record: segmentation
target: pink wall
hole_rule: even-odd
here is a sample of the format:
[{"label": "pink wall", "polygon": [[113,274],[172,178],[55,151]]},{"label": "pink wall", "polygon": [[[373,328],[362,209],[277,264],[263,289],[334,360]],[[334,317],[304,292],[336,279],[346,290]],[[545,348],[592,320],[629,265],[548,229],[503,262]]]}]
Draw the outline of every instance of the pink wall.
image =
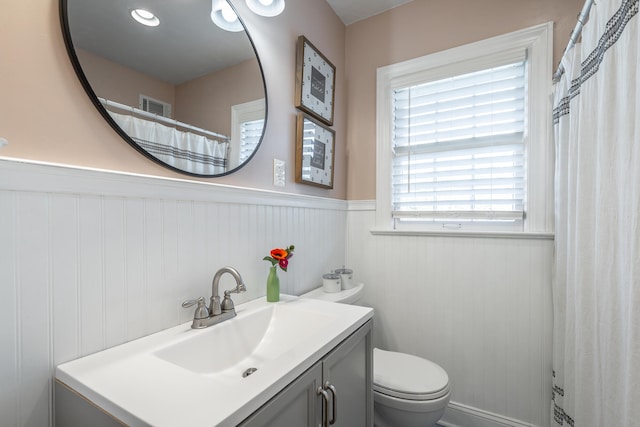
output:
[{"label": "pink wall", "polygon": [[[267,77],[269,120],[263,145],[249,165],[228,177],[201,180],[219,183],[341,199],[346,198],[346,165],[345,159],[346,123],[346,90],[344,82],[344,49],[345,27],[325,1],[311,0],[288,1],[284,14],[274,18],[261,18],[251,14],[242,1],[232,0],[245,21],[259,52]],[[117,135],[95,109],[78,80],[67,55],[59,23],[58,0],[31,0],[27,1],[3,2],[0,15],[0,106],[0,136],[8,140],[10,144],[0,149],[0,156],[66,164],[167,177],[193,179],[166,169],[142,156]],[[294,104],[296,38],[301,34],[306,35],[338,68],[335,124],[337,149],[335,184],[333,191],[294,183],[295,123],[296,110]],[[273,158],[285,160],[287,179],[285,188],[272,186]]]},{"label": "pink wall", "polygon": [[[268,107],[268,121],[266,131],[266,143],[261,147],[248,168],[244,168],[239,173],[245,173],[244,169],[251,169],[251,175],[257,188],[261,178],[268,183],[272,182],[272,174],[271,170],[274,157],[286,161],[287,184],[283,191],[295,192],[322,197],[346,199],[346,137],[347,127],[346,104],[347,94],[345,70],[345,27],[325,1],[319,0],[288,0],[283,15],[270,19],[258,18],[252,14],[243,14],[247,25],[260,56],[264,72],[267,77]],[[295,54],[298,35],[305,35],[336,67],[336,96],[333,128],[336,132],[335,182],[333,191],[301,184],[293,184],[295,155],[295,123],[297,110],[294,106],[295,78]],[[254,161],[264,165],[265,173],[259,176],[254,174]],[[237,9],[244,5],[244,1],[232,0]],[[281,187],[270,187],[279,191]]]},{"label": "pink wall", "polygon": [[585,0],[533,0],[417,0],[368,19],[358,22],[347,27],[346,42],[348,85],[348,153],[347,198],[354,200],[375,199],[376,103],[376,68],[410,59],[550,21],[554,21],[554,64],[558,63]]},{"label": "pink wall", "polygon": [[139,95],[142,94],[175,105],[175,86],[159,80],[84,50],[77,49],[77,55],[84,72],[91,84],[93,89],[97,96],[127,105],[137,107],[139,103]]},{"label": "pink wall", "polygon": [[[267,79],[269,118],[263,145],[249,165],[229,176],[205,181],[342,199],[375,199],[375,71],[377,67],[419,56],[548,21],[555,21],[555,54],[556,62],[567,41],[584,0],[417,0],[345,28],[325,1],[313,0],[288,1],[284,14],[274,18],[260,18],[248,13],[243,1],[232,0],[243,16],[258,50]],[[162,167],[140,155],[121,139],[95,110],[76,77],[66,52],[59,24],[58,4],[57,0],[31,0],[20,2],[4,2],[0,16],[0,49],[3,65],[0,69],[0,136],[9,140],[9,144],[0,150],[0,156],[12,157],[179,178],[185,177]],[[336,133],[335,188],[328,190],[294,183],[295,110],[294,105],[296,39],[302,33],[337,66],[334,129]],[[286,161],[287,185],[283,188],[271,186],[273,157]]]},{"label": "pink wall", "polygon": [[263,98],[264,90],[257,60],[249,60],[220,71],[182,84],[176,87],[175,119],[229,136],[231,132],[231,106]]}]

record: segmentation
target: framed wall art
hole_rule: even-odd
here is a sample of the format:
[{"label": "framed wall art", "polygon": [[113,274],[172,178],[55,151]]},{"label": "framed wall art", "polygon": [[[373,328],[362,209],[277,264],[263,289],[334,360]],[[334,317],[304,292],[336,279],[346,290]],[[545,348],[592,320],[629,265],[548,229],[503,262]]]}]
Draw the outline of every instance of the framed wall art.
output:
[{"label": "framed wall art", "polygon": [[299,36],[297,47],[296,83],[295,106],[329,126],[333,125],[335,89],[335,66],[310,42],[303,36]]},{"label": "framed wall art", "polygon": [[333,188],[335,149],[335,131],[329,128],[319,121],[300,111],[297,116],[296,149],[295,169],[296,173],[296,182],[331,189]]}]

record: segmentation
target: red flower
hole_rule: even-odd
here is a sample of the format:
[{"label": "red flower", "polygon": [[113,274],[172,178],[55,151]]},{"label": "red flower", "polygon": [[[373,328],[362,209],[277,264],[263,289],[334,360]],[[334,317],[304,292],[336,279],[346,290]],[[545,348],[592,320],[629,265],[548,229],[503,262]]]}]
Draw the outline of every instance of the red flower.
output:
[{"label": "red flower", "polygon": [[277,264],[286,273],[289,262],[289,259],[293,256],[293,252],[295,248],[293,244],[285,248],[275,248],[270,251],[270,255],[262,259],[270,262],[274,268]]},{"label": "red flower", "polygon": [[280,261],[286,259],[288,254],[287,250],[278,248],[271,250],[270,254],[272,258],[273,258]]}]

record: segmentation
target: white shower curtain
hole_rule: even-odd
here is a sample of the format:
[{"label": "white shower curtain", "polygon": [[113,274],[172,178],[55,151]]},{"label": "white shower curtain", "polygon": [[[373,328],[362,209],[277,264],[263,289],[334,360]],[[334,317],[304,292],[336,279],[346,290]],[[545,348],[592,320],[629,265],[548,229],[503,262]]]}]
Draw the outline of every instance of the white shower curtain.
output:
[{"label": "white shower curtain", "polygon": [[156,122],[152,120],[146,120],[126,114],[121,114],[109,111],[109,113],[114,120],[133,140],[149,154],[169,165],[181,170],[196,174],[211,175],[225,173],[228,169],[228,155],[229,141],[219,141],[189,132],[182,131]]},{"label": "white shower curtain", "polygon": [[552,426],[627,427],[640,426],[640,125],[640,110],[638,0],[598,0],[591,10],[590,17],[582,32],[582,43],[574,47],[563,59],[565,74],[555,88],[554,115],[556,146],[556,261],[553,292],[554,316]]}]

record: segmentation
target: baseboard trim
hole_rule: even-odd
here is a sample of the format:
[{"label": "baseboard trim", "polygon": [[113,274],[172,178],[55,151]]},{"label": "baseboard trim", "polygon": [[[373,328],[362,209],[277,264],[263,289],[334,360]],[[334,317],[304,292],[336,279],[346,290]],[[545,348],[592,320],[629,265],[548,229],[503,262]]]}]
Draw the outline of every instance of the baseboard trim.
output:
[{"label": "baseboard trim", "polygon": [[437,424],[443,427],[462,427],[466,426],[483,427],[534,427],[534,425],[493,413],[455,402],[450,402],[443,417]]}]

